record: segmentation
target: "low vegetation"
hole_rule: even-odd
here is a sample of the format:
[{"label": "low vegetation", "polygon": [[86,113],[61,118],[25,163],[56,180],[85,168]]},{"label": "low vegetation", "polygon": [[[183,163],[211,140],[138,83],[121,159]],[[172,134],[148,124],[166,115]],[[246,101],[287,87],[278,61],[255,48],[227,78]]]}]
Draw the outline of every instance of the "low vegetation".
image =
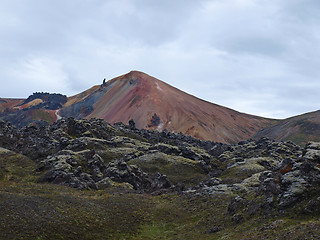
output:
[{"label": "low vegetation", "polygon": [[137,240],[154,239],[312,239],[320,238],[320,208],[319,169],[320,143],[310,143],[304,149],[290,142],[280,143],[265,139],[230,145],[201,141],[178,134],[162,133],[136,129],[120,124],[112,126],[99,119],[85,120],[63,119],[47,127],[27,127],[19,130],[7,123],[0,123],[0,239],[133,239]]}]

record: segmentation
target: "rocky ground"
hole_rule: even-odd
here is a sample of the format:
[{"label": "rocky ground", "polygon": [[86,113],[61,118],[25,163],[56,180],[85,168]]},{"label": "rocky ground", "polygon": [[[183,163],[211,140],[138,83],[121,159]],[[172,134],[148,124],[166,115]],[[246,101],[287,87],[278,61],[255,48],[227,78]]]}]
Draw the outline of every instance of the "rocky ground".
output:
[{"label": "rocky ground", "polygon": [[[320,168],[320,143],[313,142],[301,147],[291,142],[277,142],[264,138],[257,141],[250,140],[231,145],[199,140],[186,136],[165,131],[161,132],[136,129],[133,120],[127,126],[119,122],[113,126],[100,119],[76,120],[71,118],[60,120],[50,126],[30,126],[18,129],[8,122],[0,122],[0,209],[0,239],[75,239],[197,239],[246,239],[318,239],[320,234],[318,217],[320,213]],[[58,226],[62,227],[55,231],[49,230]],[[45,227],[39,228],[39,224]]]}]

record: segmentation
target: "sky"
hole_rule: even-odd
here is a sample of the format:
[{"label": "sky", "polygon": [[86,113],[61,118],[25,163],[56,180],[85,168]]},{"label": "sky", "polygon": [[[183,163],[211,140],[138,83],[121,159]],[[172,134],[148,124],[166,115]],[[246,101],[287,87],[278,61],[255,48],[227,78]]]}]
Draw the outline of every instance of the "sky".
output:
[{"label": "sky", "polygon": [[243,112],[260,116],[274,118],[285,118],[320,109],[320,0],[116,0],[56,0],[52,1],[34,0],[0,0],[0,97],[13,98],[24,98],[37,91],[61,93],[70,96],[102,83],[103,78],[110,79],[134,70],[142,71],[182,90],[205,100]]}]

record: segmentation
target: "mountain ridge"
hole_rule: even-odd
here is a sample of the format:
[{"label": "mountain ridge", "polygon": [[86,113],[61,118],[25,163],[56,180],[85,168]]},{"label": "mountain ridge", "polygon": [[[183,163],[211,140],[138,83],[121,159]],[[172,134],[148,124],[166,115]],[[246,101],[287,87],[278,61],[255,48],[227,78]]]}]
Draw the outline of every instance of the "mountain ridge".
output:
[{"label": "mountain ridge", "polygon": [[306,113],[288,118],[280,121],[278,124],[263,129],[257,132],[254,138],[258,139],[262,137],[268,137],[275,140],[280,141],[292,141],[300,145],[303,145],[310,141],[320,141],[320,110]]},{"label": "mountain ridge", "polygon": [[[198,98],[145,73],[137,71],[130,72],[103,82],[73,96],[68,97],[62,107],[54,110],[40,108],[40,106],[51,106],[51,102],[46,104],[45,99],[35,99],[22,107],[19,107],[25,99],[8,99],[0,98],[0,120],[8,120],[20,127],[34,122],[38,124],[52,123],[62,117],[72,117],[76,119],[87,118],[101,118],[112,124],[120,121],[128,125],[129,120],[133,119],[137,128],[161,131],[165,129],[172,132],[180,132],[204,140],[208,140],[225,143],[234,143],[252,138],[256,139],[266,136],[278,141],[291,140],[299,144],[305,144],[308,140],[320,141],[319,134],[312,134],[312,129],[318,129],[320,125],[319,121],[302,120],[306,123],[299,129],[294,124],[296,118],[299,123],[300,116],[295,116],[282,120],[265,118],[241,112]],[[311,112],[305,116],[312,116]],[[279,135],[280,128],[282,129]],[[290,122],[291,124],[284,124]]]},{"label": "mountain ridge", "polygon": [[[204,139],[222,142],[234,142],[250,138],[257,131],[271,124],[272,120],[239,112],[201,99],[184,92],[160,80],[139,71],[131,71],[131,72],[110,80],[99,87],[95,87],[81,102],[73,104],[65,103],[69,106],[61,111],[61,116],[67,116],[71,115],[75,117],[83,110],[84,114],[80,113],[80,117],[85,117],[89,119],[93,117],[101,118],[113,124],[119,121],[126,123],[132,118],[135,122],[137,127],[157,130],[161,130],[165,129],[193,136],[200,139]],[[155,123],[153,118],[158,119]]]}]

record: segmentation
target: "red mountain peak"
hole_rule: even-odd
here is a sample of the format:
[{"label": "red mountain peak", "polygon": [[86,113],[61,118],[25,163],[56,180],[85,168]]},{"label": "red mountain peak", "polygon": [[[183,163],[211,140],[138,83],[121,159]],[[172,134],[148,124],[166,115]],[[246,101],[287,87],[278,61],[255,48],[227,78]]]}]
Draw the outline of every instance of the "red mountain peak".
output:
[{"label": "red mountain peak", "polygon": [[160,130],[166,129],[170,131],[180,132],[191,135],[198,138],[224,142],[236,141],[246,139],[250,137],[270,122],[269,120],[240,113],[230,109],[207,102],[186,93],[142,72],[136,71],[135,70],[107,82],[102,88],[93,94],[90,101],[94,101],[92,106],[93,110],[86,118],[96,117],[102,118],[111,123],[120,121],[126,123],[132,118],[138,128],[148,128]]}]

